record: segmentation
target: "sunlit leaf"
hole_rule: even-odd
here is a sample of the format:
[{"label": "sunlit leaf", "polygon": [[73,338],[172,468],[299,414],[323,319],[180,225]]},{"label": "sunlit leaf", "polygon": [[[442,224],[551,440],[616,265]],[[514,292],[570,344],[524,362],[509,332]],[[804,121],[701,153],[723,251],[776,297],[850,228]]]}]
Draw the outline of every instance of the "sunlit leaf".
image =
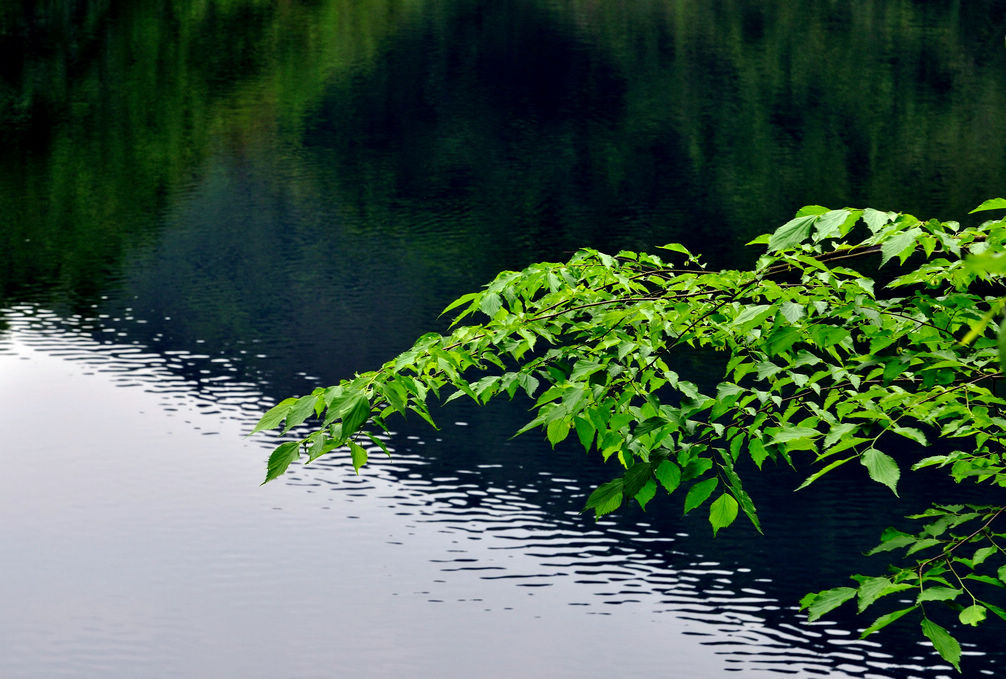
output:
[{"label": "sunlit leaf", "polygon": [[815,621],[825,614],[857,595],[857,590],[849,587],[840,587],[817,593],[810,598],[806,606],[802,606],[808,610],[808,620],[811,622]]},{"label": "sunlit leaf", "polygon": [[299,457],[299,442],[292,441],[283,443],[276,447],[270,456],[267,465],[267,474],[263,484],[278,477],[284,473],[291,463]]},{"label": "sunlit leaf", "polygon": [[861,463],[867,468],[870,478],[888,487],[897,495],[897,484],[900,477],[900,471],[897,464],[892,457],[874,448],[870,448],[862,454]]},{"label": "sunlit leaf", "polygon": [[960,671],[961,648],[959,642],[947,632],[944,628],[925,617],[921,623],[922,632],[931,642],[933,646],[943,659],[952,665],[958,671]]},{"label": "sunlit leaf", "polygon": [[714,536],[718,533],[719,529],[729,526],[736,519],[738,512],[738,503],[729,493],[724,493],[710,505],[709,518],[710,524],[712,525]]},{"label": "sunlit leaf", "polygon": [[695,483],[687,492],[684,504],[684,513],[686,514],[704,503],[709,497],[715,489],[718,484],[718,479],[714,477],[709,479]]}]

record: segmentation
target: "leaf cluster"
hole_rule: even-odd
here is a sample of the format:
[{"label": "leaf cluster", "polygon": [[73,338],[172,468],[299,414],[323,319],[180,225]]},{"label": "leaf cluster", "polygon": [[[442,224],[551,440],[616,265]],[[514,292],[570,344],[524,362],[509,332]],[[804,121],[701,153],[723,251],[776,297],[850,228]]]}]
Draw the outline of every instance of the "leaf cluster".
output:
[{"label": "leaf cluster", "polygon": [[[570,438],[618,470],[589,496],[584,507],[600,517],[633,500],[645,509],[658,494],[678,494],[683,513],[704,510],[715,535],[742,514],[760,531],[759,513],[740,476],[771,461],[806,471],[800,490],[850,462],[896,494],[903,471],[943,471],[959,482],[984,484],[994,496],[1006,485],[1002,443],[1004,400],[993,391],[1001,375],[997,327],[1006,223],[1002,219],[971,227],[890,212],[808,206],[772,233],[753,240],[766,250],[750,270],[708,270],[699,257],[677,243],[657,248],[657,253],[578,251],[565,263],[535,263],[521,271],[503,271],[482,290],[462,296],[444,310],[454,316],[450,333],[420,336],[412,348],[377,369],[274,406],[254,430],[279,428],[284,434],[311,429],[299,439],[282,443],[270,455],[266,480],[275,479],[302,455],[309,462],[331,451],[347,451],[357,472],[374,450],[388,451],[381,437],[391,417],[412,412],[435,426],[429,403],[467,397],[480,404],[521,393],[532,401],[529,420],[516,434],[540,429],[553,447]],[[956,608],[961,624],[973,625],[1002,610],[975,591],[975,586],[1005,587],[1006,560],[994,525],[1004,507],[934,506],[916,519],[928,521],[918,533],[887,532],[876,553],[904,548],[907,560],[882,577],[856,576],[858,584],[809,595],[802,602],[812,620],[855,597],[861,611],[890,594],[919,588],[913,604],[880,617],[863,634],[868,634],[912,612],[922,613],[922,630],[945,659],[958,666],[960,645],[927,612],[936,603]],[[689,368],[695,356],[701,363],[701,380]],[[978,209],[1006,207],[996,198]],[[894,458],[915,457],[907,467]]]}]

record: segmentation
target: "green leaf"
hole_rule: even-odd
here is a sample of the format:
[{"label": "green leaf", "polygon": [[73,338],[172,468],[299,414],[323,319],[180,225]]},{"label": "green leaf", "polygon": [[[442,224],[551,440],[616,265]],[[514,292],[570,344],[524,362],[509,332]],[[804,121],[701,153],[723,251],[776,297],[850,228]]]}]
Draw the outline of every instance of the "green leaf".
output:
[{"label": "green leaf", "polygon": [[292,441],[283,443],[276,447],[270,455],[267,465],[267,475],[262,485],[274,479],[283,474],[291,463],[299,457],[299,442]]},{"label": "green leaf", "polygon": [[664,460],[658,465],[654,471],[654,475],[668,493],[673,493],[675,489],[679,486],[681,479],[681,469],[673,462],[669,460]]},{"label": "green leaf", "polygon": [[988,547],[978,548],[972,558],[972,568],[976,567],[985,561],[989,557],[998,552],[997,548],[993,546]]},{"label": "green leaf", "polygon": [[770,356],[775,356],[790,349],[802,336],[801,330],[796,327],[790,326],[785,326],[779,328],[772,333],[764,346],[766,354]]},{"label": "green leaf", "polygon": [[440,315],[442,316],[455,308],[464,304],[472,302],[477,297],[479,293],[469,293],[458,298],[452,302],[446,307],[443,310]]},{"label": "green leaf", "polygon": [[963,609],[959,614],[960,623],[975,626],[986,619],[987,610],[983,605],[975,604]]},{"label": "green leaf", "polygon": [[589,452],[592,445],[596,431],[593,425],[585,417],[577,416],[573,419],[573,424],[579,440],[585,451]]},{"label": "green leaf", "polygon": [[897,484],[900,477],[900,472],[896,462],[888,455],[874,448],[870,448],[862,454],[861,463],[867,468],[870,478],[877,482],[889,487],[897,497]]},{"label": "green leaf", "polygon": [[1002,198],[993,198],[985,201],[968,213],[971,214],[982,211],[1001,209],[1006,209],[1006,199]]},{"label": "green leaf", "polygon": [[910,439],[918,443],[923,446],[928,446],[928,443],[925,434],[919,429],[911,427],[905,427],[895,426],[890,429],[895,433]]},{"label": "green leaf", "polygon": [[761,469],[765,459],[769,457],[769,452],[760,439],[751,439],[748,445],[748,453],[758,468]]},{"label": "green leaf", "polygon": [[714,477],[695,483],[687,492],[684,504],[684,513],[686,514],[704,503],[709,497],[715,489],[718,483],[718,479]]},{"label": "green leaf", "polygon": [[870,605],[880,598],[889,594],[912,588],[913,584],[905,583],[893,584],[890,579],[883,577],[872,577],[862,581],[858,590],[858,612],[861,613]]},{"label": "green leaf", "polygon": [[883,226],[897,217],[896,213],[892,212],[884,212],[876,210],[872,208],[866,208],[863,212],[862,218],[872,233],[878,233]]},{"label": "green leaf", "polygon": [[249,435],[261,431],[276,428],[283,420],[289,411],[298,400],[294,398],[286,398],[265,413],[252,430]]},{"label": "green leaf", "polygon": [[710,505],[709,520],[713,528],[714,536],[716,536],[719,529],[729,526],[736,519],[738,512],[738,503],[729,493],[724,493]]},{"label": "green leaf", "polygon": [[745,333],[753,328],[758,326],[770,316],[775,313],[776,309],[771,305],[753,305],[745,308],[734,320],[731,326],[737,333]]},{"label": "green leaf", "polygon": [[921,623],[922,632],[931,642],[933,646],[943,659],[949,663],[960,673],[960,668],[961,648],[957,640],[953,637],[942,627],[925,617]]},{"label": "green leaf", "polygon": [[364,448],[354,441],[349,441],[348,445],[350,449],[352,462],[355,471],[359,475],[359,469],[367,462],[368,454]]},{"label": "green leaf", "polygon": [[846,458],[831,462],[831,463],[807,477],[795,490],[798,491],[808,486],[825,474],[833,469],[850,461],[857,458],[853,455],[852,457]]},{"label": "green leaf", "polygon": [[815,226],[815,241],[842,236],[841,229],[851,213],[847,210],[843,209],[841,210],[832,210],[820,215],[817,220]]},{"label": "green leaf", "polygon": [[998,353],[999,364],[1000,370],[1006,372],[1006,318],[1000,324],[997,335]]},{"label": "green leaf", "polygon": [[571,426],[571,422],[567,419],[563,418],[554,420],[548,423],[546,430],[548,440],[554,449],[556,444],[564,440],[568,436]]},{"label": "green leaf", "polygon": [[770,237],[767,250],[769,252],[773,252],[791,247],[800,243],[807,238],[813,225],[817,218],[817,215],[805,215],[793,219],[779,227]]},{"label": "green leaf", "polygon": [[917,606],[912,606],[907,608],[895,611],[879,617],[868,627],[861,633],[860,638],[861,639],[883,628],[902,617],[908,613],[917,609]]},{"label": "green leaf", "polygon": [[825,614],[857,595],[857,590],[849,587],[839,587],[814,594],[809,600],[807,604],[801,607],[808,609],[808,621],[813,622]]},{"label": "green leaf", "polygon": [[921,229],[917,228],[913,228],[906,231],[899,233],[883,243],[881,246],[882,260],[882,265],[895,256],[900,256],[902,261],[907,257],[901,257],[914,249],[916,241],[922,233]]},{"label": "green leaf", "polygon": [[367,421],[370,415],[370,408],[368,400],[363,395],[358,395],[345,407],[342,424],[342,433],[345,438],[356,432],[363,423]]},{"label": "green leaf", "polygon": [[502,306],[502,299],[497,293],[485,293],[479,305],[480,310],[487,315],[490,319],[494,318]]},{"label": "green leaf", "polygon": [[657,489],[657,484],[653,478],[649,478],[635,495],[634,497],[641,507],[645,512],[646,505],[655,497]]},{"label": "green leaf", "polygon": [[643,462],[637,462],[627,469],[624,475],[623,487],[622,491],[624,496],[634,497],[652,477],[651,467],[649,463]]},{"label": "green leaf", "polygon": [[312,395],[308,395],[297,400],[287,414],[284,433],[304,422],[307,418],[315,413],[315,405],[318,401],[318,397]]},{"label": "green leaf", "polygon": [[933,586],[925,589],[918,595],[916,603],[921,603],[929,601],[946,601],[955,599],[964,592],[961,589],[949,587]]},{"label": "green leaf", "polygon": [[603,484],[594,490],[588,498],[585,504],[584,511],[594,509],[596,519],[615,510],[622,504],[623,498],[623,478],[618,478]]}]

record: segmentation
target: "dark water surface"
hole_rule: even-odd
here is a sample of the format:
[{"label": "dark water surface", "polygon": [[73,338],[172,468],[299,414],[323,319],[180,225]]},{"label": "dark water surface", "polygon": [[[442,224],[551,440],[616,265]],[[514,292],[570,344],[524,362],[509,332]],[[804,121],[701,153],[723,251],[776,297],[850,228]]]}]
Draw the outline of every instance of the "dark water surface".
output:
[{"label": "dark water surface", "polygon": [[[270,440],[243,436],[264,408],[284,397],[374,366],[438,325],[439,309],[499,271],[592,245],[608,251],[682,241],[726,266],[751,260],[740,244],[780,223],[806,202],[906,210],[923,217],[959,218],[985,198],[1006,194],[1006,2],[537,2],[249,1],[136,3],[83,1],[5,5],[0,11],[0,457],[0,677],[602,676],[722,676],[951,677],[910,624],[856,642],[863,621],[848,613],[810,626],[794,608],[801,594],[877,567],[855,556],[872,545],[880,530],[925,503],[933,488],[907,488],[897,504],[854,471],[822,484],[816,495],[792,495],[800,478],[781,469],[751,478],[768,536],[739,525],[713,541],[702,517],[681,520],[676,499],[599,522],[578,513],[587,492],[610,473],[575,449],[508,435],[523,423],[525,405],[444,409],[440,433],[407,422],[388,440],[394,459],[377,458],[360,477],[338,456],[259,488]],[[965,634],[965,676],[998,676],[1005,661],[993,627]]]}]

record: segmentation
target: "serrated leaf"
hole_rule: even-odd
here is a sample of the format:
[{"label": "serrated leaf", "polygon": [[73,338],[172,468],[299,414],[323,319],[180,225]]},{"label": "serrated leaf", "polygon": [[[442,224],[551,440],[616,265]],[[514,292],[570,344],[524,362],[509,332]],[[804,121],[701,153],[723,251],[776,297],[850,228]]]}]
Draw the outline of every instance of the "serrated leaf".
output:
[{"label": "serrated leaf", "polygon": [[579,440],[585,451],[589,452],[592,445],[596,431],[593,425],[585,417],[577,416],[573,419],[573,424]]},{"label": "serrated leaf", "polygon": [[949,663],[960,673],[961,647],[955,638],[950,635],[945,629],[927,618],[924,618],[921,623],[922,632],[931,642],[933,646],[943,659]]},{"label": "serrated leaf", "polygon": [[715,489],[718,483],[718,479],[714,477],[695,483],[688,491],[684,503],[684,514],[688,513],[702,504],[706,501]]},{"label": "serrated leaf", "polygon": [[640,437],[668,423],[667,420],[661,417],[651,417],[640,423],[633,431],[633,436]]},{"label": "serrated leaf", "polygon": [[748,445],[748,454],[756,465],[760,470],[765,459],[769,457],[769,452],[760,439],[751,439]]},{"label": "serrated leaf", "polygon": [[472,301],[477,297],[479,293],[469,293],[456,299],[441,311],[441,316],[445,314],[459,306]]},{"label": "serrated leaf", "polygon": [[917,606],[912,606],[907,608],[889,613],[878,618],[868,627],[861,633],[860,638],[861,639],[883,628],[912,611],[916,610]]},{"label": "serrated leaf", "polygon": [[890,430],[899,435],[912,440],[923,446],[928,446],[927,438],[921,430],[913,427],[905,427],[895,426]]},{"label": "serrated leaf", "polygon": [[771,305],[752,305],[746,307],[738,315],[731,324],[731,327],[739,333],[744,333],[759,325],[771,315],[775,313],[776,309]]},{"label": "serrated leaf", "polygon": [[[882,261],[882,265],[895,256],[902,256],[908,251],[914,248],[917,239],[922,233],[921,229],[916,227],[903,232],[896,235],[886,241],[881,245]],[[902,261],[905,257],[901,257]]]},{"label": "serrated leaf", "polygon": [[961,623],[973,626],[975,626],[986,619],[987,610],[983,605],[975,604],[963,609],[959,614],[959,619]]},{"label": "serrated leaf", "polygon": [[850,461],[857,458],[853,456],[848,458],[838,460],[831,463],[807,477],[795,490],[798,491],[808,486],[825,474],[833,469]]},{"label": "serrated leaf", "polygon": [[273,429],[281,423],[298,399],[294,398],[285,398],[265,413],[252,430],[250,434],[269,429]]},{"label": "serrated leaf", "polygon": [[502,299],[497,293],[486,293],[480,302],[479,307],[481,311],[487,315],[490,319],[495,317],[496,313],[502,308]]},{"label": "serrated leaf", "polygon": [[736,519],[738,512],[738,503],[729,493],[724,493],[710,505],[709,520],[714,532],[714,538],[717,534],[719,529],[729,526]]},{"label": "serrated leaf", "polygon": [[646,505],[652,500],[656,493],[657,489],[657,483],[653,478],[649,478],[634,496],[641,508],[645,511]]},{"label": "serrated leaf", "polygon": [[862,454],[861,463],[867,468],[870,477],[875,481],[889,487],[897,497],[897,484],[900,477],[900,471],[895,460],[888,455],[874,448],[870,448]]},{"label": "serrated leaf", "polygon": [[982,211],[1000,209],[1006,209],[1006,199],[1002,198],[993,198],[985,201],[968,213],[971,214]]},{"label": "serrated leaf", "polygon": [[872,208],[866,208],[863,212],[862,218],[872,233],[877,233],[883,226],[897,217],[896,213],[879,211]]},{"label": "serrated leaf", "polygon": [[270,455],[267,465],[267,475],[262,485],[274,479],[283,474],[291,463],[299,457],[299,442],[293,441],[283,443],[276,447]]},{"label": "serrated leaf", "polygon": [[914,587],[908,583],[892,583],[890,579],[883,577],[872,577],[862,581],[858,590],[858,612],[861,613],[870,605],[880,598],[886,595]]},{"label": "serrated leaf", "polygon": [[963,590],[957,588],[936,586],[928,587],[919,594],[915,603],[921,603],[929,601],[946,601],[956,599],[959,595],[963,593]]},{"label": "serrated leaf", "polygon": [[857,595],[857,590],[849,587],[840,587],[820,592],[813,596],[804,607],[808,610],[808,621],[812,622],[815,621],[825,614]]},{"label": "serrated leaf", "polygon": [[643,462],[637,462],[627,469],[623,478],[623,493],[625,496],[634,497],[652,476],[651,467],[649,463]]},{"label": "serrated leaf", "polygon": [[367,462],[368,456],[367,452],[364,448],[354,441],[349,441],[348,444],[351,454],[352,463],[357,474],[359,474],[359,469]]},{"label": "serrated leaf", "polygon": [[653,473],[657,479],[670,495],[679,486],[681,479],[681,469],[673,462],[669,460],[663,460],[656,468]]},{"label": "serrated leaf", "polygon": [[985,561],[989,557],[998,552],[998,548],[991,546],[989,547],[985,547],[977,549],[972,559],[972,568],[976,567]]},{"label": "serrated leaf", "polygon": [[598,518],[615,510],[622,504],[623,498],[623,479],[619,478],[603,484],[594,490],[588,498],[584,507],[584,511],[593,509],[595,513],[595,517]]},{"label": "serrated leaf", "polygon": [[819,216],[815,224],[815,241],[820,241],[829,238],[837,237],[841,235],[841,228],[851,214],[848,210],[843,209],[841,210],[832,210],[824,213]]},{"label": "serrated leaf", "polygon": [[318,396],[308,395],[297,400],[287,414],[284,429],[284,433],[304,422],[307,418],[315,413],[315,405],[318,400]]},{"label": "serrated leaf", "polygon": [[358,395],[354,399],[344,406],[344,412],[342,424],[342,433],[344,437],[348,437],[357,431],[363,423],[367,421],[370,415],[370,408],[368,400],[363,395]]},{"label": "serrated leaf", "polygon": [[571,427],[570,420],[563,418],[549,422],[546,429],[547,438],[554,449],[556,444],[562,441],[568,436]]},{"label": "serrated leaf", "polygon": [[771,236],[769,240],[767,251],[772,252],[791,247],[800,243],[809,235],[812,226],[817,219],[817,215],[805,215],[793,219],[779,227]]},{"label": "serrated leaf", "polygon": [[339,446],[336,441],[326,436],[319,436],[308,450],[308,463],[312,462],[323,455]]}]

